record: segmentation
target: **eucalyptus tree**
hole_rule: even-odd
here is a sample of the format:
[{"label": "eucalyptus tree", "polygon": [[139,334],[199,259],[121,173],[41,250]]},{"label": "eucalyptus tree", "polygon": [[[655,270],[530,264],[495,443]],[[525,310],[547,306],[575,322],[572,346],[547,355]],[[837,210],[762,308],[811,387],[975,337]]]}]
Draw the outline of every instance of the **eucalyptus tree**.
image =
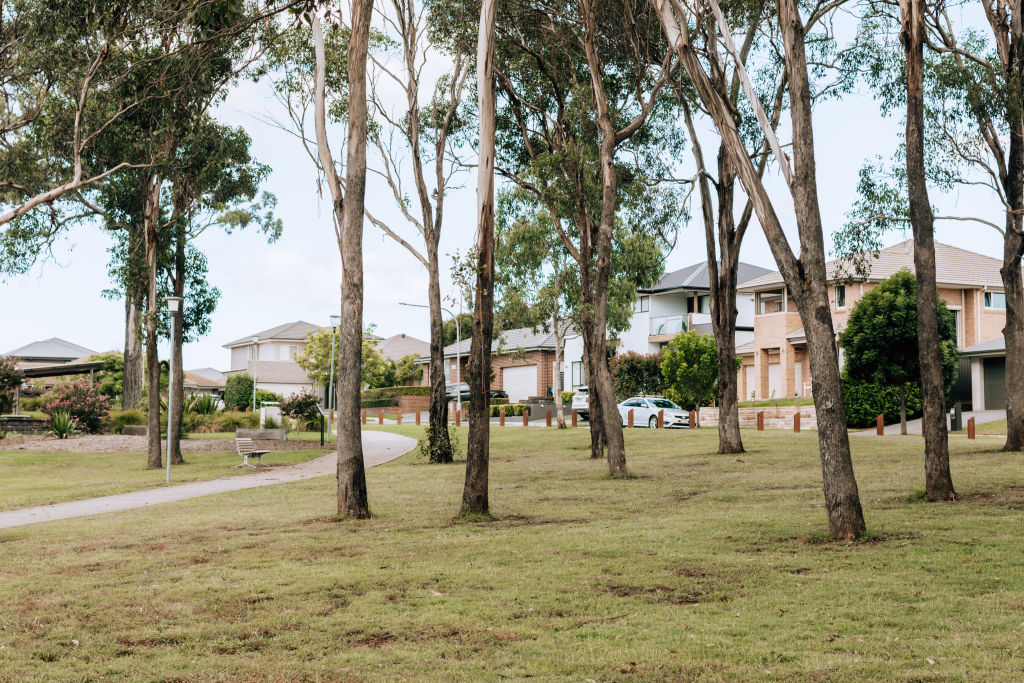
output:
[{"label": "eucalyptus tree", "polygon": [[[812,95],[806,46],[818,39],[811,22],[805,22],[794,0],[778,0],[776,8],[788,96],[794,166],[791,170],[789,156],[783,155],[777,138],[738,60],[733,61],[759,124],[786,181],[793,203],[800,242],[799,257],[793,250],[783,230],[774,205],[745,146],[738,127],[736,112],[714,86],[698,49],[700,36],[692,30],[693,12],[669,0],[653,0],[669,43],[677,52],[690,82],[714,123],[730,161],[747,194],[799,314],[806,335],[818,425],[818,439],[830,533],[839,539],[857,538],[866,530],[852,463],[840,382],[839,362],[827,292],[823,230],[817,190],[814,137],[812,122]],[[834,11],[835,2],[819,6],[820,12]],[[721,11],[715,0],[707,0],[712,12]],[[721,32],[732,35],[728,25]]]}]

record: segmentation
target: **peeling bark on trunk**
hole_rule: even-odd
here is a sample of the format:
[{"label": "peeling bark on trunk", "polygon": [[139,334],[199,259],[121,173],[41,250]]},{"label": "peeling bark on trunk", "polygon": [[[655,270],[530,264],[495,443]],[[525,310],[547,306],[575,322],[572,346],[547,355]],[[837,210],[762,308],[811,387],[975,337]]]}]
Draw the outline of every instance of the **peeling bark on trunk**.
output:
[{"label": "peeling bark on trunk", "polygon": [[429,423],[430,433],[430,462],[445,464],[453,463],[453,452],[448,431],[448,405],[446,393],[447,379],[443,351],[443,325],[438,270],[438,250],[436,241],[428,244],[428,295],[430,311],[430,348],[429,381],[431,386]]},{"label": "peeling bark on trunk", "polygon": [[795,5],[789,0],[779,1],[779,21],[785,49],[786,75],[789,86],[795,167],[791,188],[800,240],[800,258],[794,255],[769,197],[739,135],[731,108],[712,85],[690,42],[685,16],[680,23],[667,0],[653,0],[670,43],[675,46],[689,78],[712,118],[761,225],[779,268],[797,306],[807,339],[818,427],[819,448],[823,477],[823,486],[830,533],[838,539],[854,539],[864,533],[865,525],[852,463],[840,382],[837,350],[827,294],[823,235],[817,195],[810,95],[804,46],[803,27]]},{"label": "peeling bark on trunk", "polygon": [[[932,501],[952,501],[957,499],[950,474],[942,355],[938,327],[938,314],[934,236],[934,219],[927,190],[924,145],[924,63],[923,48],[925,28],[924,21],[925,0],[901,0],[902,29],[900,37],[905,51],[907,83],[906,154],[910,221],[913,229],[917,311],[917,326],[923,407],[922,429],[925,441],[925,469],[927,498]],[[904,383],[900,389],[901,433],[906,435],[906,389]]]},{"label": "peeling bark on trunk", "polygon": [[147,466],[151,468],[161,468],[162,462],[160,427],[160,365],[157,346],[157,256],[160,245],[159,222],[159,195],[161,180],[159,176],[146,176],[145,183],[146,195],[144,213],[144,239],[147,286],[145,326],[146,334],[146,360],[148,400],[147,428],[148,432],[148,449]]},{"label": "peeling bark on trunk", "polygon": [[468,439],[466,472],[461,515],[489,515],[488,487],[489,467],[489,403],[488,396],[491,363],[490,358],[493,327],[494,237],[494,181],[496,106],[493,67],[495,34],[496,0],[483,0],[479,22],[477,64],[480,130],[477,199],[476,285],[474,297],[473,326],[468,371],[470,395],[470,419]]},{"label": "peeling bark on trunk", "polygon": [[325,101],[326,59],[320,19],[314,16],[312,24],[315,52],[315,93],[314,100],[318,155],[330,189],[342,267],[341,316],[339,335],[337,458],[337,510],[340,517],[354,519],[370,518],[361,438],[360,407],[363,325],[363,277],[362,246],[366,169],[367,113],[366,62],[373,0],[354,0],[347,54],[348,58],[349,107],[345,193],[343,193],[327,139]]},{"label": "peeling bark on trunk", "polygon": [[1008,79],[1008,99],[1018,104],[1007,112],[1006,123],[1009,130],[1009,149],[1003,186],[1007,201],[1015,213],[1006,213],[1003,264],[1001,272],[1006,300],[1006,322],[1003,330],[1006,348],[1007,439],[1003,447],[1004,451],[1024,451],[1024,285],[1022,281],[1021,259],[1024,254],[1024,143],[1024,111],[1020,104],[1024,97],[1024,30],[1018,2],[1010,30],[1007,61],[1013,65],[1013,74]]}]

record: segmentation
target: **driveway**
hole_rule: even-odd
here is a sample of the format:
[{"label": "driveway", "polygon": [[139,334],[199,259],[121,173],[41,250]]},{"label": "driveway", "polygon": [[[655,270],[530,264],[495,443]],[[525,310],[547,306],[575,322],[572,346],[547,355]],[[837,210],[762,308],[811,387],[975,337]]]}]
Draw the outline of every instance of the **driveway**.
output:
[{"label": "driveway", "polygon": [[[336,452],[303,463],[261,471],[252,474],[184,484],[51,505],[0,512],[0,528],[7,528],[43,522],[108,513],[233,491],[298,481],[311,478],[336,474]],[[411,438],[391,433],[367,430],[362,433],[365,465],[370,467],[391,461],[414,449],[417,442]]]},{"label": "driveway", "polygon": [[[971,417],[975,417],[975,424],[979,424],[1001,420],[1006,418],[1006,410],[987,410],[985,411],[966,411],[962,413],[962,419],[965,430],[967,421]],[[922,434],[922,418],[907,421],[907,430],[908,434],[914,434],[918,435]],[[899,421],[894,424],[886,425],[884,429],[884,435],[898,435],[901,433]],[[871,436],[877,434],[876,429],[872,428],[854,433],[858,435]],[[947,419],[947,426],[949,426],[949,419]]]}]

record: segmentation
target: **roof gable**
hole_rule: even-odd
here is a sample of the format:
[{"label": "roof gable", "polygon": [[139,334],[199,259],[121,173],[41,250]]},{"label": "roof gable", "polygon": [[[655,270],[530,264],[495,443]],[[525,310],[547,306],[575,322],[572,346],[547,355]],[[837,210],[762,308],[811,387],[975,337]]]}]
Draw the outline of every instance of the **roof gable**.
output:
[{"label": "roof gable", "polygon": [[32,342],[9,352],[5,355],[20,358],[61,359],[75,359],[96,354],[96,352],[60,338],[53,337],[49,339]]},{"label": "roof gable", "polygon": [[304,321],[296,321],[287,323],[244,337],[223,345],[226,348],[251,344],[254,336],[262,342],[275,340],[294,341],[304,341],[308,338],[309,334],[323,328]]},{"label": "roof gable", "polygon": [[[710,290],[710,277],[706,262],[701,262],[665,274],[654,288],[637,290],[646,293],[655,293],[683,289]],[[769,269],[742,262],[738,264],[737,281],[740,286],[752,279],[771,273]]]}]

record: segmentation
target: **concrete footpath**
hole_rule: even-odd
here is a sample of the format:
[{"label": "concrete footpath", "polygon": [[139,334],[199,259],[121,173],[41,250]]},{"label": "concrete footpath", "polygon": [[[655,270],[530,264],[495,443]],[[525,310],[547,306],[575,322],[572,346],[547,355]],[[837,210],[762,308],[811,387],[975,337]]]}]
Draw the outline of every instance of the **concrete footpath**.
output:
[{"label": "concrete footpath", "polygon": [[[292,466],[270,468],[251,474],[183,484],[51,505],[0,512],[0,529],[43,522],[115,512],[227,492],[298,481],[321,476],[334,475],[336,471],[336,452]],[[416,440],[389,432],[365,431],[362,433],[365,465],[370,467],[394,460],[416,447]]]}]

